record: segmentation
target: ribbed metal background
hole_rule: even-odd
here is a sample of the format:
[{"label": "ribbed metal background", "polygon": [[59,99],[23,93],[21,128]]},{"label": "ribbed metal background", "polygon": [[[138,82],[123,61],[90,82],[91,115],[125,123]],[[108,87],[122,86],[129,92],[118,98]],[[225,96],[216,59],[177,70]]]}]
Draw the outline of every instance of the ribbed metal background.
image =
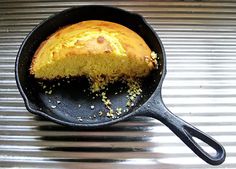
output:
[{"label": "ribbed metal background", "polygon": [[142,14],[160,35],[166,49],[168,65],[168,73],[163,88],[163,97],[166,104],[173,112],[208,133],[223,144],[227,152],[227,158],[224,164],[216,168],[236,168],[236,33],[236,1],[178,1],[157,2],[141,1],[121,1],[117,2],[103,1],[83,1],[79,2],[73,1],[62,1],[16,0],[12,1],[6,0],[1,0],[0,5],[0,167],[5,168],[55,168],[59,169],[64,168],[100,168],[104,169],[119,168],[145,168],[171,169],[186,168],[215,168],[206,164],[194,155],[183,143],[164,126],[157,121],[149,118],[136,118],[130,121],[120,123],[107,129],[92,131],[76,131],[55,124],[39,118],[27,112],[22,99],[17,89],[14,77],[14,64],[17,51],[25,36],[41,21],[54,13],[73,6],[92,4],[104,4],[116,6]]}]

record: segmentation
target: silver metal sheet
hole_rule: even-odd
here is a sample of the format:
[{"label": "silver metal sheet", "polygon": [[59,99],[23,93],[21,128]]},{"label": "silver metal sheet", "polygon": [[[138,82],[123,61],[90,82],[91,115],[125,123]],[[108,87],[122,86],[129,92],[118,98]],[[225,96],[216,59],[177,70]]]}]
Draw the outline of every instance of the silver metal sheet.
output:
[{"label": "silver metal sheet", "polygon": [[[205,1],[139,1],[74,1],[67,1],[11,0],[1,0],[0,5],[0,167],[5,168],[29,168],[42,169],[55,168],[59,169],[64,168],[100,168],[104,169],[119,168],[129,169],[134,168],[182,169],[189,168],[193,169],[200,168],[236,168],[236,4],[234,0],[222,1],[213,0]],[[14,76],[14,63],[17,51],[24,37],[41,21],[54,13],[74,5],[101,4],[112,5],[142,14],[158,33],[163,41],[167,55],[168,67],[168,73],[163,86],[163,97],[166,104],[171,111],[208,133],[223,144],[227,152],[227,157],[224,165],[213,167],[205,163],[194,155],[184,144],[161,123],[151,118],[137,118],[114,125],[107,129],[92,131],[73,130],[55,124],[28,113],[16,86]]]}]

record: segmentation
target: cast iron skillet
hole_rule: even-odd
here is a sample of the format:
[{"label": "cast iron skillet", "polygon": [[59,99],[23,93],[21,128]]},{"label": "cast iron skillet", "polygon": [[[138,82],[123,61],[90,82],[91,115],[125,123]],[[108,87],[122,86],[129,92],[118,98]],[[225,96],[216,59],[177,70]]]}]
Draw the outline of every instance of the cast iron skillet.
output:
[{"label": "cast iron skillet", "polygon": [[[171,130],[195,153],[206,162],[212,165],[218,165],[224,162],[226,154],[224,148],[215,140],[173,114],[167,109],[162,100],[161,93],[161,88],[166,72],[166,58],[164,49],[160,39],[152,28],[146,22],[143,17],[137,14],[125,11],[117,8],[105,6],[83,6],[68,9],[57,14],[40,23],[25,39],[18,53],[16,60],[15,69],[16,81],[20,92],[25,102],[26,107],[30,112],[47,118],[57,123],[68,126],[83,128],[96,128],[115,123],[134,116],[149,116],[157,119],[167,126]],[[51,95],[45,94],[38,86],[37,82],[29,74],[29,68],[34,54],[40,43],[53,33],[63,26],[82,21],[92,19],[103,20],[115,22],[123,25],[137,32],[146,42],[152,50],[156,52],[158,56],[159,68],[151,73],[149,77],[145,78],[142,83],[143,97],[139,97],[136,101],[134,106],[130,108],[128,112],[124,112],[117,118],[113,119],[106,116],[96,114],[101,110],[106,111],[99,97],[94,98],[88,91],[88,83],[85,79],[73,80],[69,83],[61,81],[61,85],[54,88]],[[127,91],[119,89],[126,87],[121,84],[115,84],[110,86],[107,92],[108,98],[110,98],[114,107],[125,107]],[[210,154],[203,150],[199,144],[194,141],[193,137],[198,138],[210,146],[216,151],[215,155]],[[56,101],[61,101],[60,105]],[[94,105],[94,109],[90,108]]]}]

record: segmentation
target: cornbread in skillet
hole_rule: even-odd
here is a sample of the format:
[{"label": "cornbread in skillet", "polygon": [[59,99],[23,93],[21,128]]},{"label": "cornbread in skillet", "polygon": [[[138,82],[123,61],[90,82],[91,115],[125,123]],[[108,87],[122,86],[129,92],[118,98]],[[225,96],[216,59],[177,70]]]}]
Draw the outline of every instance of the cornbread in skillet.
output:
[{"label": "cornbread in skillet", "polygon": [[34,75],[35,78],[49,80],[67,77],[85,76],[89,78],[95,91],[106,85],[107,83],[111,83],[120,79],[143,77],[149,74],[150,71],[155,68],[156,64],[155,54],[150,49],[143,39],[138,34],[126,27],[116,23],[98,20],[88,20],[64,27],[53,34],[39,46],[33,57],[30,69],[30,74]]}]

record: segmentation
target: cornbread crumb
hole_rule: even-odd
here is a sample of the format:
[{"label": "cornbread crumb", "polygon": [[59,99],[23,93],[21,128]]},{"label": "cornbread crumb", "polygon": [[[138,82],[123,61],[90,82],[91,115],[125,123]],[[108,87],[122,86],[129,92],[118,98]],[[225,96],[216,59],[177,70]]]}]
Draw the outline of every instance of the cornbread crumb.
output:
[{"label": "cornbread crumb", "polygon": [[[133,107],[135,105],[134,103],[136,99],[139,95],[141,95],[142,90],[140,85],[140,81],[137,79],[131,79],[131,78],[127,80],[126,83],[128,87],[128,95],[126,96],[128,99],[127,103],[126,104],[127,107]],[[129,110],[128,108],[123,110],[121,107],[117,107],[114,112],[113,108],[111,106],[112,104],[110,100],[106,95],[106,90],[100,94],[102,98],[102,101],[107,109],[108,109],[108,112],[106,113],[107,117],[112,118],[119,118],[117,117],[123,113],[121,112],[128,112]],[[123,80],[123,83],[125,83],[125,80]],[[117,92],[114,93],[117,94]],[[99,114],[101,113],[100,111]]]},{"label": "cornbread crumb", "polygon": [[128,100],[126,104],[127,107],[130,107],[131,105],[130,100]]},{"label": "cornbread crumb", "polygon": [[77,117],[77,119],[81,122],[84,120],[80,117]]},{"label": "cornbread crumb", "polygon": [[107,112],[107,117],[111,118],[115,118],[114,111],[113,110],[109,110],[111,111]]},{"label": "cornbread crumb", "polygon": [[116,112],[117,115],[121,115],[122,113],[122,108],[118,108],[117,107]]},{"label": "cornbread crumb", "polygon": [[153,50],[151,53],[151,57],[153,60],[157,59],[157,55]]},{"label": "cornbread crumb", "polygon": [[102,101],[107,109],[110,111],[108,112],[107,113],[107,117],[112,117],[113,119],[114,115],[114,113],[113,115],[114,111],[111,106],[111,102],[110,99],[108,99],[105,92],[103,92],[101,93],[102,97]]},{"label": "cornbread crumb", "polygon": [[50,96],[52,94],[52,90],[49,90],[48,93]]},{"label": "cornbread crumb", "polygon": [[104,115],[103,114],[102,110],[101,112],[100,110],[98,114],[100,115],[98,116],[100,116]]},{"label": "cornbread crumb", "polygon": [[51,108],[54,109],[57,107],[55,105],[51,105]]},{"label": "cornbread crumb", "polygon": [[128,91],[128,96],[127,94],[128,100],[126,106],[129,107],[133,107],[134,105],[134,103],[138,95],[139,96],[141,94],[142,90],[140,84],[140,82],[136,79],[129,79],[127,84],[129,88]]}]

